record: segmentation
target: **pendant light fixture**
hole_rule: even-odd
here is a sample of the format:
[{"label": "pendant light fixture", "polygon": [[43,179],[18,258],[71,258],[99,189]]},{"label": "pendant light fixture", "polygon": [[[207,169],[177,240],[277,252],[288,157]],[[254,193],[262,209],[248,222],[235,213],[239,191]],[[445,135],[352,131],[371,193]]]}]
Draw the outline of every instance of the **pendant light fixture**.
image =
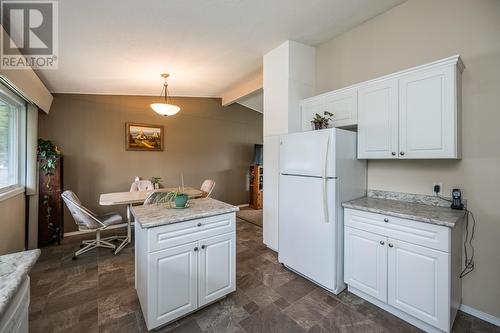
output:
[{"label": "pendant light fixture", "polygon": [[165,116],[169,116],[174,115],[180,111],[180,107],[176,105],[170,104],[168,102],[168,88],[167,79],[170,75],[166,73],[160,74],[162,75],[160,76],[164,78],[164,83],[161,94],[162,96],[164,92],[164,103],[154,103],[150,105],[153,110],[159,114]]}]

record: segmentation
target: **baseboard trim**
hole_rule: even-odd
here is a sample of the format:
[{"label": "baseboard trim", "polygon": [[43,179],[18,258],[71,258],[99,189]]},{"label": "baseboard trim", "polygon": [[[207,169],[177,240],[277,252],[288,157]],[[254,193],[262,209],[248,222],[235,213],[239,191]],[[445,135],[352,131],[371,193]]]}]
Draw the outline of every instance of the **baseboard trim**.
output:
[{"label": "baseboard trim", "polygon": [[[68,237],[80,235],[84,234],[91,233],[95,232],[95,230],[78,230],[80,231],[76,231],[64,233],[63,237]],[[127,226],[127,223],[122,223],[120,224],[114,225],[107,228],[104,230],[110,230],[114,229],[123,228]],[[132,222],[131,226],[132,228],[134,227],[134,223]]]},{"label": "baseboard trim", "polygon": [[249,204],[239,204],[241,205],[238,205],[236,206],[240,208],[249,207]]},{"label": "baseboard trim", "polygon": [[478,318],[495,325],[500,327],[500,318],[498,318],[494,316],[476,309],[466,305],[462,304],[461,303],[459,310],[460,310],[468,314]]}]

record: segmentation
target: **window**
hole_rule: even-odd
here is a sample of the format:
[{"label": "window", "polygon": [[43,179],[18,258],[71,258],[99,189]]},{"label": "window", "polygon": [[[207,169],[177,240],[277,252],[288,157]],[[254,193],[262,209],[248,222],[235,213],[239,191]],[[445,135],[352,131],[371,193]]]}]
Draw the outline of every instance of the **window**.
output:
[{"label": "window", "polygon": [[22,187],[24,182],[25,138],[25,117],[26,107],[24,101],[4,86],[0,84],[0,194],[15,188]]}]

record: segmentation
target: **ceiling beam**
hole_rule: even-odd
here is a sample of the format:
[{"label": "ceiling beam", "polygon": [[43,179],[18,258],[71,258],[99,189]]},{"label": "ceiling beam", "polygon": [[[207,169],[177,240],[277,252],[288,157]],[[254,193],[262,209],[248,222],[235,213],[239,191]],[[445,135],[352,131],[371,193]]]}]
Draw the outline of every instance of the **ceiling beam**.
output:
[{"label": "ceiling beam", "polygon": [[238,83],[227,89],[221,94],[222,100],[222,106],[227,106],[234,103],[243,98],[263,88],[263,74],[261,69],[259,71],[243,80]]}]

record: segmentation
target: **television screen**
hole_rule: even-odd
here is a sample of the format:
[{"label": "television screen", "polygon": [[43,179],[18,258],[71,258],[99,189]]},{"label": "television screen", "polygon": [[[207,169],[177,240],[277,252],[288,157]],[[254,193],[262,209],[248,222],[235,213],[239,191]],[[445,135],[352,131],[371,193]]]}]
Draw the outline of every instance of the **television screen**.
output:
[{"label": "television screen", "polygon": [[262,165],[263,161],[263,145],[261,144],[255,144],[254,147],[254,157],[253,164],[255,164]]}]

